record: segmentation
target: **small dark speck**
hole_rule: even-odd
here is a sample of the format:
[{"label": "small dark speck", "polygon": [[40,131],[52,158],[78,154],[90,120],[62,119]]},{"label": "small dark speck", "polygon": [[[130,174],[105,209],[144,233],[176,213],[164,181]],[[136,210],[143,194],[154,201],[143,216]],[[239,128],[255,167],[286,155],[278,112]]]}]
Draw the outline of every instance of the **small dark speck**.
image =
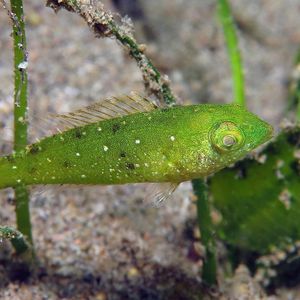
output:
[{"label": "small dark speck", "polygon": [[11,163],[15,163],[15,161],[14,157],[10,156],[6,156],[7,161]]},{"label": "small dark speck", "polygon": [[29,277],[31,273],[31,271],[28,265],[28,264],[20,262],[14,262],[16,263],[11,263],[9,268],[8,271],[8,276],[10,280],[14,281],[25,282]]},{"label": "small dark speck", "polygon": [[8,197],[7,199],[7,203],[10,205],[15,205],[15,201],[16,202],[14,197]]},{"label": "small dark speck", "polygon": [[72,167],[72,164],[68,161],[64,161],[63,166],[64,164],[65,169],[66,168]]},{"label": "small dark speck", "polygon": [[287,141],[292,145],[299,145],[300,141],[300,132],[293,132],[289,134],[287,138]]},{"label": "small dark speck", "polygon": [[247,167],[245,163],[239,162],[235,164],[234,169],[236,171],[236,175],[235,178],[238,179],[245,179],[247,176]]},{"label": "small dark speck", "polygon": [[83,276],[83,281],[87,283],[93,283],[95,280],[95,278],[93,274],[89,272],[86,272]]},{"label": "small dark speck", "polygon": [[122,151],[121,153],[120,151],[120,157],[124,157],[122,158],[126,157],[126,152]]},{"label": "small dark speck", "polygon": [[30,146],[29,150],[30,154],[37,154],[38,153],[40,149],[38,145],[34,144]]},{"label": "small dark speck", "polygon": [[126,168],[132,170],[136,169],[135,168],[135,165],[132,163],[126,163]]},{"label": "small dark speck", "polygon": [[34,167],[32,167],[29,171],[30,174],[33,174],[37,172],[37,169]]},{"label": "small dark speck", "polygon": [[297,160],[293,160],[290,164],[290,168],[298,175],[300,174],[300,166]]},{"label": "small dark speck", "polygon": [[120,124],[116,123],[114,125],[113,123],[112,130],[114,134],[120,129]]},{"label": "small dark speck", "polygon": [[278,152],[279,152],[277,147],[273,144],[272,143],[268,145],[264,152],[270,154],[278,154]]},{"label": "small dark speck", "polygon": [[79,139],[82,137],[82,134],[80,130],[78,129],[76,129],[75,132],[75,137]]}]

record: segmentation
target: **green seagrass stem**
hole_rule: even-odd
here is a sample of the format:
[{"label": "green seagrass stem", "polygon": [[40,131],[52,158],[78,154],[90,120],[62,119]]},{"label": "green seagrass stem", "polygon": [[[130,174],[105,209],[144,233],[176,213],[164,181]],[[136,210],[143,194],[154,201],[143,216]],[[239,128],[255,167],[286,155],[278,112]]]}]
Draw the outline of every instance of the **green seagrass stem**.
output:
[{"label": "green seagrass stem", "polygon": [[[27,68],[28,60],[26,46],[25,28],[23,6],[22,0],[11,0],[11,11],[10,15],[12,20],[13,32],[14,60],[14,83],[15,87],[14,92],[14,150],[18,151],[26,146],[27,142]],[[29,204],[29,194],[26,187],[21,184],[15,187],[16,207],[16,211],[17,227],[20,232],[25,235],[29,243],[32,244],[32,239]],[[18,247],[18,244],[14,244],[17,253],[21,253],[24,249]]]},{"label": "green seagrass stem", "polygon": [[218,0],[217,9],[218,16],[220,20],[223,31],[226,44],[230,61],[232,76],[233,85],[234,103],[244,106],[246,105],[245,94],[245,90],[244,75],[241,54],[239,49],[235,23],[231,11],[230,6],[227,0]]},{"label": "green seagrass stem", "polygon": [[200,229],[201,237],[201,241],[205,247],[206,255],[202,271],[202,277],[205,282],[210,285],[213,285],[217,283],[216,275],[217,271],[216,254],[215,244],[214,231],[210,212],[210,208],[207,189],[207,185],[205,181],[201,179],[196,179],[192,181],[192,183],[194,192],[197,198],[197,217],[198,225]]}]

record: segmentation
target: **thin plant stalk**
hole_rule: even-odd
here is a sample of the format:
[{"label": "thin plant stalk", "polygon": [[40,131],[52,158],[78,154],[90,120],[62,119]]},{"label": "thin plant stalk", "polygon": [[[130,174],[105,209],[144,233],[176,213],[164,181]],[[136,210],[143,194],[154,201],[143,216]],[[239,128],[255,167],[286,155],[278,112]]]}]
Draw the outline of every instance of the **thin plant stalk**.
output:
[{"label": "thin plant stalk", "polygon": [[245,93],[245,84],[242,60],[240,50],[238,44],[238,39],[236,31],[236,26],[232,15],[230,6],[227,0],[218,0],[217,11],[223,30],[226,44],[230,61],[232,75],[233,85],[233,93],[234,97],[233,102],[242,106],[246,106]]},{"label": "thin plant stalk", "polygon": [[[27,144],[27,107],[27,67],[28,63],[26,45],[25,25],[24,20],[23,4],[22,0],[11,0],[11,11],[10,15],[12,20],[13,32],[14,64],[14,87],[15,85],[14,94],[14,151],[21,151]],[[21,182],[15,187],[16,209],[17,228],[26,238],[32,246],[32,235],[30,218],[29,199],[29,193],[26,186],[24,186]],[[24,248],[19,248],[16,243],[15,246],[17,253],[22,253]]]},{"label": "thin plant stalk", "polygon": [[205,259],[203,263],[202,274],[202,278],[205,283],[209,285],[215,285],[217,282],[217,273],[216,250],[213,225],[211,218],[207,184],[204,180],[200,179],[196,179],[192,181],[192,183],[194,192],[196,197],[197,213],[197,217],[198,225],[200,229],[201,237],[201,241],[205,248]]}]

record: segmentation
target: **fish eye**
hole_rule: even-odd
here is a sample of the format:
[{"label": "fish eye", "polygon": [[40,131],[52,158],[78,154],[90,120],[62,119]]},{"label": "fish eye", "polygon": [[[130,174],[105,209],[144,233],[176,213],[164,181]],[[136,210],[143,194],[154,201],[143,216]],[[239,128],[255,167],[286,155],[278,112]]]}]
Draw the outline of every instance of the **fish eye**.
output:
[{"label": "fish eye", "polygon": [[223,142],[224,146],[229,148],[233,146],[237,143],[237,141],[235,137],[230,135],[226,135],[225,137],[224,135]]},{"label": "fish eye", "polygon": [[243,146],[244,142],[244,135],[242,131],[235,123],[229,121],[225,121],[220,123],[213,127],[210,133],[210,141],[212,145],[218,152],[222,153],[240,149]]}]

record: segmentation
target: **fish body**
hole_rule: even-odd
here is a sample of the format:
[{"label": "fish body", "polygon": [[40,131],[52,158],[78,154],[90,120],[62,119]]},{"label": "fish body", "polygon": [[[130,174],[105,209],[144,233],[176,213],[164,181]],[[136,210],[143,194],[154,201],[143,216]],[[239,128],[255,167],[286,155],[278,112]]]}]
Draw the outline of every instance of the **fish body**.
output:
[{"label": "fish body", "polygon": [[121,103],[118,98],[71,114],[65,115],[63,119],[71,124],[72,128],[45,138],[36,143],[29,145],[21,151],[0,158],[0,188],[13,187],[21,183],[25,185],[50,184],[119,184],[145,182],[163,182],[178,183],[195,178],[205,177],[225,167],[243,157],[250,151],[266,141],[273,135],[271,126],[240,106],[229,104],[225,105],[217,104],[205,104],[186,106],[176,106],[169,108],[158,108],[151,104],[145,99],[136,95],[132,97],[123,97]]}]

